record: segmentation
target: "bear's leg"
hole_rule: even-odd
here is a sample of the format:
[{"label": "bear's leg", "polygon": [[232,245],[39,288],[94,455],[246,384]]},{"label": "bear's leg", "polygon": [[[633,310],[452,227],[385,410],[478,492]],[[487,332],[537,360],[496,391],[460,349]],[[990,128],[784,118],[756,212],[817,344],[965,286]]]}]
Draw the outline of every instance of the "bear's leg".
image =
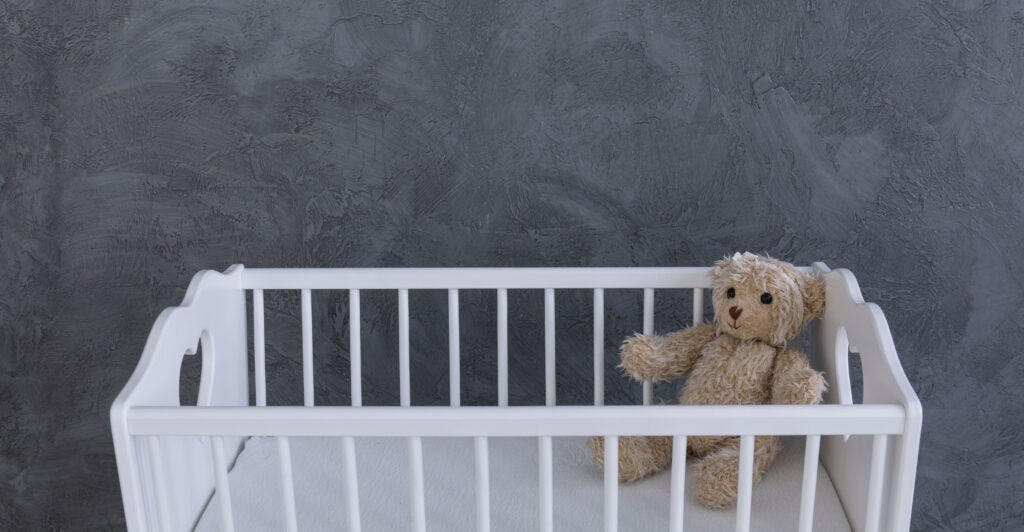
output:
[{"label": "bear's leg", "polygon": [[[619,469],[618,474],[620,482],[633,482],[665,469],[671,464],[672,452],[672,436],[619,436]],[[593,461],[603,468],[604,463],[604,437],[591,437],[588,441],[591,448]]]},{"label": "bear's leg", "polygon": [[[717,509],[733,504],[737,500],[739,469],[739,454],[740,438],[732,437],[725,442],[720,449],[710,454],[697,463],[695,482],[696,497],[709,508]],[[778,437],[772,436],[757,436],[755,440],[754,449],[753,482],[754,486],[760,481],[763,474],[779,451]]]},{"label": "bear's leg", "polygon": [[688,448],[691,454],[697,457],[702,457],[710,454],[719,449],[726,442],[735,438],[724,436],[691,436],[687,438]]}]

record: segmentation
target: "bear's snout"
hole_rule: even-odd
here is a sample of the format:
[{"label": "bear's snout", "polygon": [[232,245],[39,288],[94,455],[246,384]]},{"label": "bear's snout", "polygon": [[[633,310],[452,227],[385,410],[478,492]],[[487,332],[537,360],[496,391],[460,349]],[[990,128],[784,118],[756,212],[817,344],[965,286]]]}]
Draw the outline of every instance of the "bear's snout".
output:
[{"label": "bear's snout", "polygon": [[736,320],[739,318],[743,311],[742,309],[736,306],[734,306],[729,308],[729,315],[733,318],[731,319]]}]

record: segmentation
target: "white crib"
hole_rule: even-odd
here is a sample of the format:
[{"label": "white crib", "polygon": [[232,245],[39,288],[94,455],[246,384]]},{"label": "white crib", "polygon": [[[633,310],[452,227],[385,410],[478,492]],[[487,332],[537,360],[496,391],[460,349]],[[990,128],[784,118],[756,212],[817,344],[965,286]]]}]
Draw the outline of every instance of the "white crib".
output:
[{"label": "white crib", "polygon": [[[195,275],[181,306],[167,309],[156,320],[136,370],[111,407],[112,434],[129,530],[247,529],[256,523],[268,530],[337,528],[377,530],[395,526],[418,531],[436,529],[634,529],[659,520],[672,531],[719,529],[723,518],[738,531],[750,530],[752,520],[763,528],[909,530],[922,415],[920,404],[900,365],[885,317],[876,305],[864,302],[852,273],[816,263],[828,286],[826,315],[810,327],[810,352],[815,367],[825,371],[830,388],[822,406],[650,406],[653,386],[644,384],[644,406],[604,406],[605,289],[643,290],[643,332],[653,333],[656,289],[692,289],[693,320],[703,320],[705,289],[710,287],[709,268],[247,269],[238,264],[221,273],[206,270]],[[488,289],[497,297],[497,406],[459,406],[460,374],[449,371],[451,406],[410,406],[409,290],[448,290],[449,367],[460,368],[459,290]],[[555,296],[564,289],[593,291],[594,406],[556,406]],[[314,374],[311,291],[347,290],[350,316],[351,407],[313,406],[314,379],[333,377]],[[300,291],[304,406],[266,406],[264,290]],[[396,356],[393,352],[362,353],[359,290],[394,290],[398,299],[398,357],[401,406],[362,406],[362,357]],[[546,406],[509,406],[508,346],[509,290],[543,290]],[[741,437],[739,499],[735,509],[710,513],[687,503],[685,439],[693,435],[737,435]],[[632,486],[617,483],[617,445],[606,445],[603,475],[581,454],[579,443],[589,435],[674,435],[675,449],[672,471]],[[755,490],[750,484],[754,435],[789,435],[804,451],[785,466],[781,457]],[[179,376],[183,355],[201,345],[203,354],[198,406],[179,406]],[[853,404],[848,353],[860,353],[863,370],[863,402]],[[831,516],[815,515],[816,498],[837,500]],[[248,348],[253,341],[255,404],[250,404]],[[762,511],[782,512],[792,525],[756,520]],[[789,496],[789,509],[774,502],[751,504],[760,497]],[[248,337],[247,292],[251,290],[253,334]],[[246,495],[253,492],[273,493],[272,502]],[[794,481],[771,488],[772,475]],[[317,481],[339,488],[305,487]],[[270,472],[260,471],[260,463],[273,464]],[[575,513],[562,511],[571,498]],[[306,499],[329,502],[311,507]],[[367,523],[371,514],[386,521]],[[317,521],[318,512],[331,518]]]}]

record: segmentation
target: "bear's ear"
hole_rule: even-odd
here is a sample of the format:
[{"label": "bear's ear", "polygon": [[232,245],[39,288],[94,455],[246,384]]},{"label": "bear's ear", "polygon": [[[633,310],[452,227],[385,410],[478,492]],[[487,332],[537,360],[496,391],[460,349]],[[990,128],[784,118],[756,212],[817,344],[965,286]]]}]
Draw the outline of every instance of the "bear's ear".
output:
[{"label": "bear's ear", "polygon": [[808,322],[813,319],[822,317],[825,309],[826,299],[825,282],[819,275],[813,274],[802,274],[799,280],[799,284],[804,305],[804,323]]},{"label": "bear's ear", "polygon": [[730,256],[727,255],[720,260],[716,262],[712,271],[712,277],[718,278],[733,265],[733,262],[742,258],[741,254],[737,252]]}]

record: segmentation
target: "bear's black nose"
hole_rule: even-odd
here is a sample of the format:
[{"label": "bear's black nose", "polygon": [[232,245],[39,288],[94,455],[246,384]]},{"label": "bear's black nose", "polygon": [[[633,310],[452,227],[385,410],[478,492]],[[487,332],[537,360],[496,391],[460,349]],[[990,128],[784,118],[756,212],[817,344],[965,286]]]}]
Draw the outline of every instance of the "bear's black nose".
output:
[{"label": "bear's black nose", "polygon": [[733,320],[737,320],[739,318],[743,311],[741,308],[734,306],[729,309],[729,313]]}]

